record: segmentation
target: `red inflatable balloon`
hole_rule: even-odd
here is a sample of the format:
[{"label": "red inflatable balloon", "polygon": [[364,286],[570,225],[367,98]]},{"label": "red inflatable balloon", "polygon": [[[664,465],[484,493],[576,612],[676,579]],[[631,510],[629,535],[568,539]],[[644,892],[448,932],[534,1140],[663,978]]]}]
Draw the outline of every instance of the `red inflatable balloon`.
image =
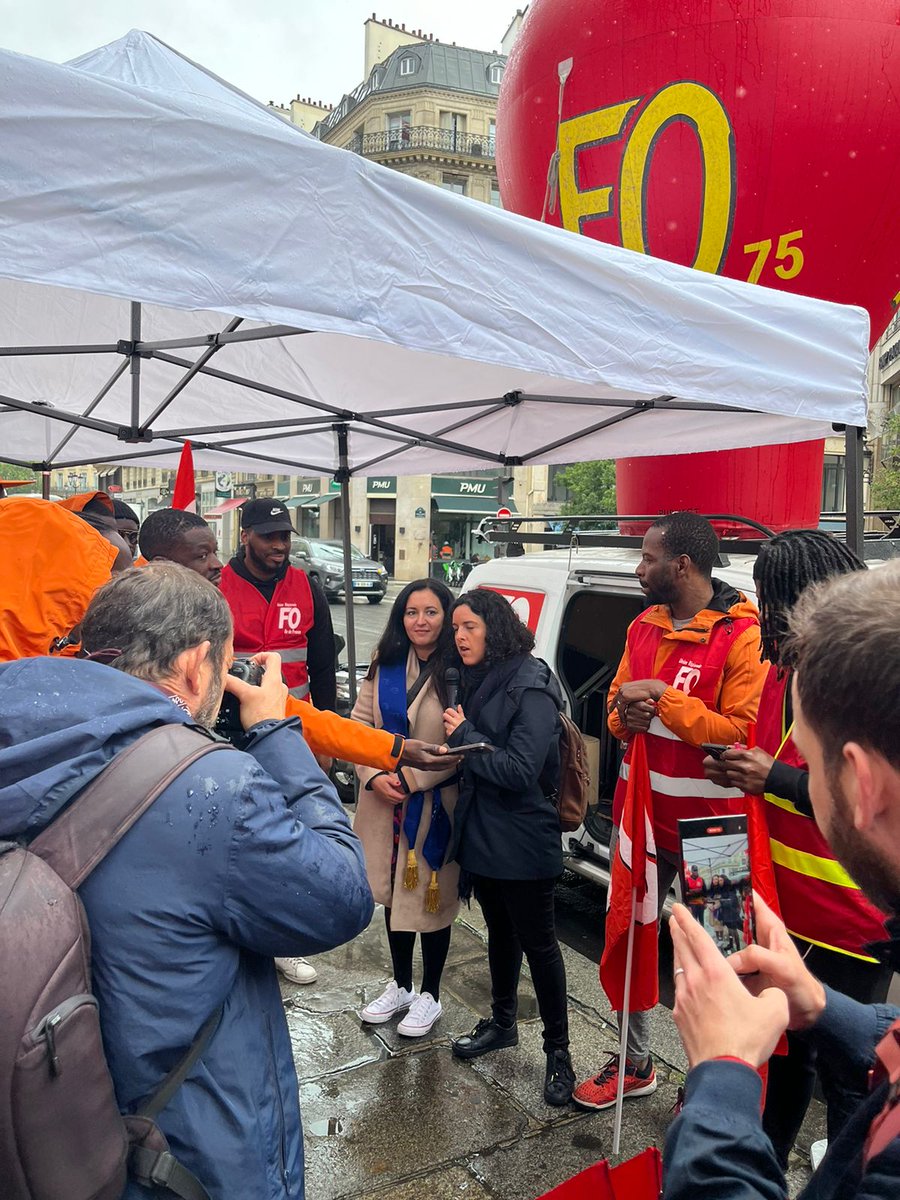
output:
[{"label": "red inflatable balloon", "polygon": [[[733,278],[864,307],[870,313],[873,341],[884,329],[900,296],[900,8],[894,0],[627,0],[535,0],[511,55],[501,88],[498,116],[498,171],[504,207],[539,218],[546,206],[546,220],[592,237]],[[558,187],[547,187],[548,168],[558,147]]]}]

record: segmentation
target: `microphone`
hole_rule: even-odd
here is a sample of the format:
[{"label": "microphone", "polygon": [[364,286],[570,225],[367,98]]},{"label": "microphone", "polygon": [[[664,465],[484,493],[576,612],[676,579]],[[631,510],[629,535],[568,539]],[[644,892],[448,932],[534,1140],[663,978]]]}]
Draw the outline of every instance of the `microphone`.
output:
[{"label": "microphone", "polygon": [[448,706],[453,709],[457,708],[460,682],[460,673],[458,669],[451,667],[446,670],[445,674],[445,678],[448,700]]}]

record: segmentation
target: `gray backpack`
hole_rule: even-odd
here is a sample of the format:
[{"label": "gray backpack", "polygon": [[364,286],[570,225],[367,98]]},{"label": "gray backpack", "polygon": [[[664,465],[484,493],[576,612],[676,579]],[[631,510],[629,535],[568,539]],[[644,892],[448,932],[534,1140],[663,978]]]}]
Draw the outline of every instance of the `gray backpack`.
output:
[{"label": "gray backpack", "polygon": [[97,1002],[91,991],[90,936],[77,888],[170,783],[197,759],[212,751],[230,748],[187,726],[173,723],[153,730],[122,751],[90,786],[28,846],[0,840],[0,1093],[0,1172],[3,1200],[119,1200],[129,1174],[146,1186],[164,1189],[187,1200],[209,1200],[203,1186],[173,1157],[155,1120],[202,1053],[221,1017],[221,1009],[210,1015],[188,1052],[135,1115],[121,1116],[104,1054]]}]

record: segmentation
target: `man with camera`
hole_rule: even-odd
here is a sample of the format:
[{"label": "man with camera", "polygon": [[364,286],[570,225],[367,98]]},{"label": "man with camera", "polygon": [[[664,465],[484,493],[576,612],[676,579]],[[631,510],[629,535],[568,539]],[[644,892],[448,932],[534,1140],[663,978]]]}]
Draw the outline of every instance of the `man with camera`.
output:
[{"label": "man with camera", "polygon": [[[304,736],[316,756],[332,757],[392,773],[400,766],[409,766],[418,770],[446,771],[447,760],[437,747],[416,739],[404,739],[385,730],[370,728],[287,694],[284,715],[298,717],[301,722]],[[141,527],[140,544],[143,555],[151,562],[172,561],[191,569],[218,587],[223,567],[217,556],[216,538],[209,524],[197,514],[181,510],[161,509],[149,515]]]},{"label": "man with camera", "polygon": [[[296,1077],[273,958],[328,950],[355,937],[369,922],[373,908],[362,851],[337,796],[292,720],[283,719],[286,691],[277,654],[257,656],[265,670],[259,688],[227,675],[232,656],[232,624],[228,606],[215,588],[178,564],[162,563],[124,572],[96,593],[83,620],[84,645],[113,664],[35,657],[0,666],[0,700],[5,720],[0,742],[0,839],[30,839],[52,822],[119,753],[152,728],[165,724],[212,725],[225,689],[238,699],[246,746],[208,754],[173,780],[78,888],[92,934],[94,991],[99,1007],[104,1047],[120,1108],[133,1113],[180,1060],[211,1014],[222,1012],[203,1053],[157,1119],[178,1158],[202,1183],[211,1199],[298,1200],[303,1196],[303,1159]],[[148,1195],[132,1183],[127,1198]]]},{"label": "man with camera", "polygon": [[[781,921],[755,896],[758,943],[725,960],[685,909],[676,905],[670,926],[675,954],[675,1018],[692,1067],[686,1081],[684,1109],[666,1139],[665,1200],[687,1200],[698,1195],[745,1200],[783,1200],[787,1188],[772,1145],[762,1128],[760,1067],[772,1053],[786,1027],[809,1039],[853,1089],[869,1093],[837,1135],[803,1196],[820,1200],[887,1200],[900,1194],[900,1010],[888,1004],[862,1004],[822,984],[810,973]],[[900,563],[873,572],[844,575],[805,593],[791,613],[794,739],[809,768],[809,793],[815,820],[838,860],[878,908],[889,913],[890,941],[869,949],[883,962],[900,967],[900,752],[895,720],[900,703]]]}]

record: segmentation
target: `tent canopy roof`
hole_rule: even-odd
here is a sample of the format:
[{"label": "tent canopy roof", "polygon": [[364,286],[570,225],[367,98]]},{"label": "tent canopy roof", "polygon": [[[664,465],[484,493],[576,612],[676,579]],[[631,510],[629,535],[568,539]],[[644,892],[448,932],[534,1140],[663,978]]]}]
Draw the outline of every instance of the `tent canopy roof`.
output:
[{"label": "tent canopy roof", "polygon": [[183,437],[191,436],[197,466],[248,471],[432,473],[495,465],[698,451],[827,437],[834,422],[864,426],[868,319],[863,311],[712,276],[610,246],[467,200],[308,137],[248,97],[144,33],[135,33],[65,66],[0,52],[0,314],[0,439],[4,458],[62,466],[101,461],[175,466]]}]

